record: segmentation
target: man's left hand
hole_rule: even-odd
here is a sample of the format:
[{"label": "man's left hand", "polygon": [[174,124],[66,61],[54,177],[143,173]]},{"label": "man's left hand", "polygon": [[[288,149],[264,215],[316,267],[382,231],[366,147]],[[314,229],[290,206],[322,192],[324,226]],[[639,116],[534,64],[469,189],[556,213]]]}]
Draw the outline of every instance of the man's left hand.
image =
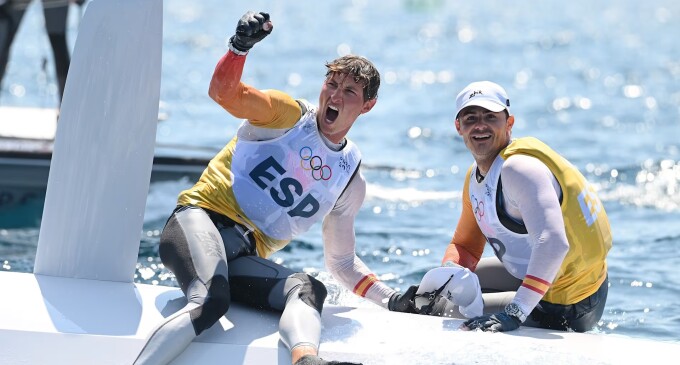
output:
[{"label": "man's left hand", "polygon": [[512,315],[510,315],[504,312],[479,316],[468,320],[461,325],[461,329],[466,330],[470,330],[481,329],[482,331],[499,332],[503,332],[512,331],[518,329],[521,323],[520,319]]},{"label": "man's left hand", "polygon": [[273,26],[268,13],[262,12],[256,13],[252,11],[247,11],[240,19],[237,25],[235,34],[230,39],[230,45],[240,52],[247,52],[257,43],[263,39],[272,32]]},{"label": "man's left hand", "polygon": [[390,298],[388,304],[388,310],[397,312],[412,313],[416,313],[415,308],[414,300],[416,292],[418,289],[418,285],[413,285],[407,289],[405,293],[401,294],[395,292]]}]

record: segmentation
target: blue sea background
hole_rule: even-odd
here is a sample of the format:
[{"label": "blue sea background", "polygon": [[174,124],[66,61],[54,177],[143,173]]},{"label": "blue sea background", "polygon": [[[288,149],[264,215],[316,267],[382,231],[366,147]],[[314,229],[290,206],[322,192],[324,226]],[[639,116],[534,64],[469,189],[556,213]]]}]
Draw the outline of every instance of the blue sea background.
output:
[{"label": "blue sea background", "polygon": [[[206,95],[210,78],[239,17],[247,10],[268,11],[274,23],[274,32],[254,48],[247,60],[242,80],[261,89],[276,88],[316,103],[325,71],[324,62],[349,52],[369,57],[381,71],[382,83],[376,108],[360,118],[348,136],[363,150],[363,172],[369,184],[367,198],[356,221],[357,253],[384,282],[400,290],[419,282],[426,271],[438,265],[460,216],[462,180],[472,159],[454,128],[454,98],[460,89],[474,80],[492,80],[504,86],[510,95],[511,109],[516,118],[513,136],[537,136],[570,160],[594,183],[609,215],[615,243],[608,257],[610,288],[604,316],[594,332],[666,341],[680,341],[680,143],[680,2],[672,0],[626,1],[479,1],[409,0],[371,2],[367,0],[195,1],[165,0],[161,100],[157,140],[160,144],[194,146],[193,154],[209,157],[229,140],[240,122],[224,111]],[[56,107],[56,82],[39,2],[34,1],[25,17],[15,41],[0,95],[1,106]],[[189,179],[151,183],[146,208],[135,282],[176,286],[176,282],[157,257],[158,236],[179,192],[193,184]],[[328,302],[335,304],[371,306],[336,283],[324,268],[320,230],[317,226],[271,258],[277,262],[315,275],[330,287]],[[12,227],[0,221],[0,271],[32,272],[40,225]],[[73,47],[82,10],[73,4],[69,20],[69,42]]]}]

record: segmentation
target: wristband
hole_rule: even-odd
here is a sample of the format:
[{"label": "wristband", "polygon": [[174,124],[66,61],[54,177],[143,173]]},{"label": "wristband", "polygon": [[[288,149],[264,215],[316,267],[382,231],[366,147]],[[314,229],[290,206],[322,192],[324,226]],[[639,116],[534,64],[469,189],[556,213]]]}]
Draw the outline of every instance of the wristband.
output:
[{"label": "wristband", "polygon": [[235,54],[241,56],[247,55],[248,53],[248,51],[242,51],[233,46],[233,43],[231,38],[228,42],[228,46],[229,50],[233,52]]}]

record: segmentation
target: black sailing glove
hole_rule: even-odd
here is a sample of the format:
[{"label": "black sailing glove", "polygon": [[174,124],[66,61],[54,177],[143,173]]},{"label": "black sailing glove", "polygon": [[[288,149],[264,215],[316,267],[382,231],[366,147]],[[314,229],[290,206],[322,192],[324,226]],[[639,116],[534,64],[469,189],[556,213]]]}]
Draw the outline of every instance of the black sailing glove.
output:
[{"label": "black sailing glove", "polygon": [[479,316],[468,320],[462,324],[470,330],[481,329],[482,331],[497,332],[504,332],[516,330],[520,326],[521,322],[516,316],[510,315],[505,312],[495,313],[495,314]]},{"label": "black sailing glove", "polygon": [[242,16],[237,25],[235,35],[232,36],[229,41],[230,48],[240,54],[246,54],[255,44],[263,39],[272,32],[273,27],[268,13],[261,12],[257,13],[249,11]]},{"label": "black sailing glove", "polygon": [[413,285],[408,288],[403,294],[395,293],[390,297],[388,304],[388,309],[391,311],[409,313],[416,313],[415,308],[414,300],[416,293],[418,289],[418,285]]}]

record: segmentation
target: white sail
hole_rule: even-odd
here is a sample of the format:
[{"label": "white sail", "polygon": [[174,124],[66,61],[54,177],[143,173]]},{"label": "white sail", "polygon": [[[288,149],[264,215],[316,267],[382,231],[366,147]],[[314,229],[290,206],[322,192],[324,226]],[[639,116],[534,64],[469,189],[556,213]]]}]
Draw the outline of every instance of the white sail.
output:
[{"label": "white sail", "polygon": [[160,90],[162,31],[162,0],[96,0],[89,4],[81,23],[68,76],[57,129],[34,271],[39,274],[78,278],[131,282],[137,257],[154,151]]}]

